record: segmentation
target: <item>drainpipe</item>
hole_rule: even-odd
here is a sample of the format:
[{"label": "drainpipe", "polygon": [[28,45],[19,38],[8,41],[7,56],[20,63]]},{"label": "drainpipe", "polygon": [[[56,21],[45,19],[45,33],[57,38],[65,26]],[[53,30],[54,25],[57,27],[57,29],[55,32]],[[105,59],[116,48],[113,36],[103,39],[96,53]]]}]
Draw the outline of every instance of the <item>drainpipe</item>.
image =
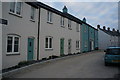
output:
[{"label": "drainpipe", "polygon": [[88,27],[88,53],[90,51],[90,47],[89,42],[90,42],[89,35],[89,25]]},{"label": "drainpipe", "polygon": [[38,15],[38,29],[37,42],[37,60],[39,60],[39,44],[40,40],[39,40],[40,28],[40,7],[38,7],[39,12]]}]

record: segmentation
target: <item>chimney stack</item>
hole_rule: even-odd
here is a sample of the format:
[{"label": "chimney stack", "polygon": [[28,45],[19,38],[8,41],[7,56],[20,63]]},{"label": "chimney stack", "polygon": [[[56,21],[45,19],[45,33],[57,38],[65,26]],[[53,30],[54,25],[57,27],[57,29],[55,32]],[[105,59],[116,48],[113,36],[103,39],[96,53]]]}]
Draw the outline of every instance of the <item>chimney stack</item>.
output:
[{"label": "chimney stack", "polygon": [[115,32],[115,29],[113,27],[113,32]]},{"label": "chimney stack", "polygon": [[100,27],[99,23],[97,26],[98,30]]},{"label": "chimney stack", "polygon": [[64,6],[63,10],[62,8],[63,12],[64,13],[68,13],[68,10],[66,6]]},{"label": "chimney stack", "polygon": [[117,33],[119,33],[119,30],[117,30]]},{"label": "chimney stack", "polygon": [[110,30],[109,26],[108,28],[107,28],[109,32]]},{"label": "chimney stack", "polygon": [[103,29],[106,30],[106,28],[107,27],[103,26]]}]

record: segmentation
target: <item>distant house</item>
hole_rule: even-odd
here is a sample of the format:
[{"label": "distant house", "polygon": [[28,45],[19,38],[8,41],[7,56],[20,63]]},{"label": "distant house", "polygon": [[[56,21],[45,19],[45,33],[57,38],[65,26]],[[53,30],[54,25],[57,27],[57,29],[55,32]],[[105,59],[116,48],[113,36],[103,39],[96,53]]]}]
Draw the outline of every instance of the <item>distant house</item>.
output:
[{"label": "distant house", "polygon": [[119,46],[119,42],[120,34],[119,30],[116,31],[113,27],[112,32],[108,26],[107,30],[105,26],[104,25],[102,29],[99,24],[98,26],[96,26],[98,27],[98,37],[99,35],[98,39],[99,43],[98,46],[99,44],[99,49],[105,49],[110,46]]},{"label": "distant house", "polygon": [[81,51],[84,52],[92,51],[93,50],[98,49],[98,30],[93,27],[87,23],[86,24],[86,20],[84,17],[83,22],[81,28]]}]

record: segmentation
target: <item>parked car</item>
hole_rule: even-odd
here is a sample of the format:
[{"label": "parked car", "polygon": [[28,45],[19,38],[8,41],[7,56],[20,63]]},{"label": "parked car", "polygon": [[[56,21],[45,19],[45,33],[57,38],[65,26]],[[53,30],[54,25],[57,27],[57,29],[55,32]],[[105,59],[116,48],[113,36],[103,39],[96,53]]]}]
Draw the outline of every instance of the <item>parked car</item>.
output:
[{"label": "parked car", "polygon": [[103,52],[105,52],[104,63],[105,61],[105,66],[108,66],[110,64],[120,64],[120,47],[109,47]]}]

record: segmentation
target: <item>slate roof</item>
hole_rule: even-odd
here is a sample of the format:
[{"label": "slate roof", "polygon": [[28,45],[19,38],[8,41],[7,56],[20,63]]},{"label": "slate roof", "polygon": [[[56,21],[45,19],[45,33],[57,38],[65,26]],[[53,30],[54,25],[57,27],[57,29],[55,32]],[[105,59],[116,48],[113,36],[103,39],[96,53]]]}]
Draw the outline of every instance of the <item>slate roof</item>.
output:
[{"label": "slate roof", "polygon": [[84,22],[78,18],[68,13],[64,13],[58,10],[47,5],[41,2],[25,2],[28,4],[36,8],[38,8],[38,6],[41,8],[43,8],[50,11],[62,16],[76,22],[80,24],[84,24],[83,23],[89,26],[90,27],[94,28],[96,31],[97,29],[92,26],[89,24],[85,22]]},{"label": "slate roof", "polygon": [[116,36],[120,37],[120,32],[108,30],[100,28],[99,29],[107,34],[112,36]]}]

